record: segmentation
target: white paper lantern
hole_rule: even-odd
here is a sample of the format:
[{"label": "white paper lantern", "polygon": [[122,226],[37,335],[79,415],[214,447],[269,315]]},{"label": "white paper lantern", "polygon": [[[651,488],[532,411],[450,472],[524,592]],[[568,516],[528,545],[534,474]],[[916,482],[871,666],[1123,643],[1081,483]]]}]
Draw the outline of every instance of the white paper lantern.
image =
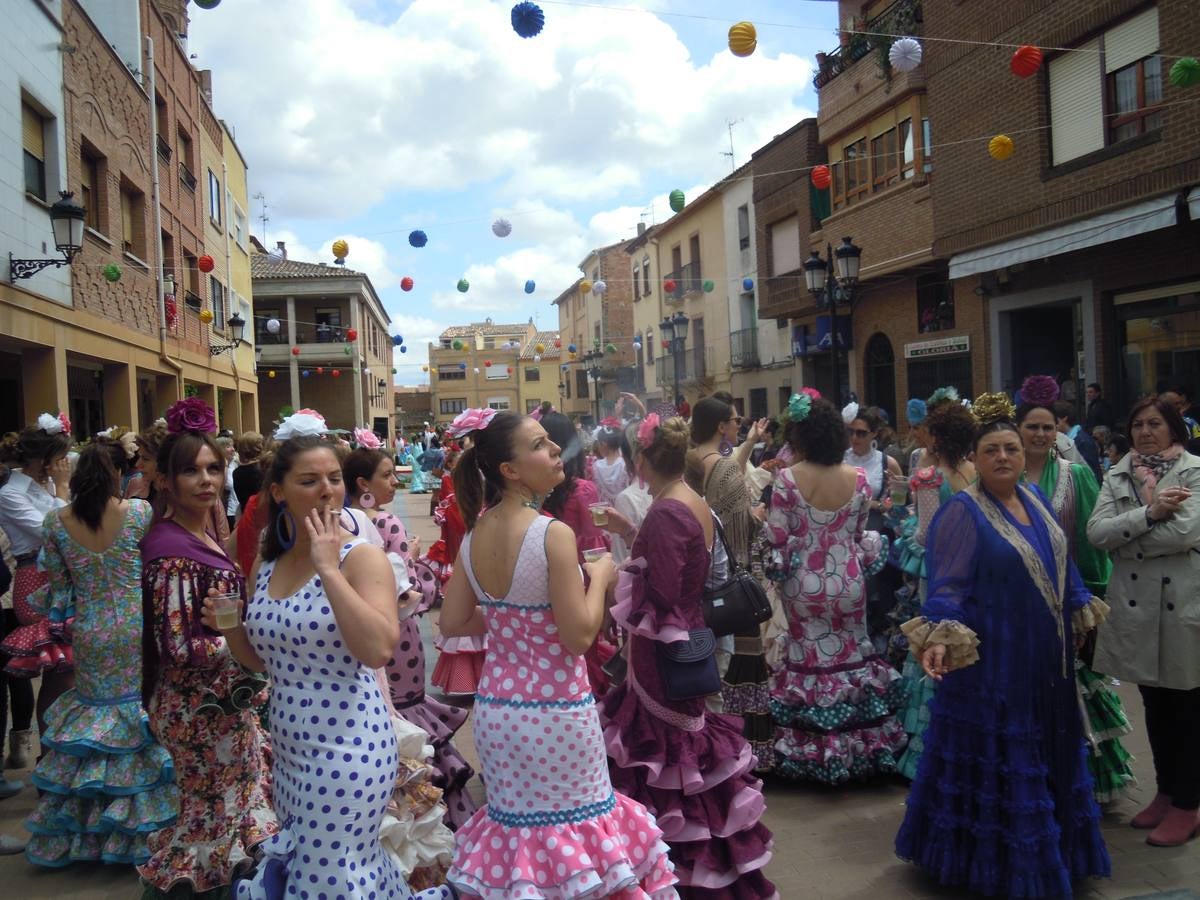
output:
[{"label": "white paper lantern", "polygon": [[536,363],[540,363],[542,358],[540,355],[535,355],[532,360]]},{"label": "white paper lantern", "polygon": [[363,374],[370,376],[372,370],[368,367],[363,369]]},{"label": "white paper lantern", "polygon": [[922,61],[922,48],[919,42],[911,37],[902,37],[894,42],[889,51],[889,61],[894,69],[901,72],[908,72],[914,70]]},{"label": "white paper lantern", "polygon": [[497,218],[492,225],[492,232],[498,237],[503,238],[511,234],[512,226],[508,220],[503,218]]},{"label": "white paper lantern", "polygon": [[475,367],[474,370],[473,370],[476,375],[480,374],[480,369],[477,367]]},{"label": "white paper lantern", "polygon": [[279,333],[281,329],[281,324],[279,320],[275,318],[270,318],[266,323],[266,329],[270,334],[274,335]]},{"label": "white paper lantern", "polygon": [[606,292],[607,288],[606,282],[602,280],[597,280],[592,287],[592,292],[601,297]]}]

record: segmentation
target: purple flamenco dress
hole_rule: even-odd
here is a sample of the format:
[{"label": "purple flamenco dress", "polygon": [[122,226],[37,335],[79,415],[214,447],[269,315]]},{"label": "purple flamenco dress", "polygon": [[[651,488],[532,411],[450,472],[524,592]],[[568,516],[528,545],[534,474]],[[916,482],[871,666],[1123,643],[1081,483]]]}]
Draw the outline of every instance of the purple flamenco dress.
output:
[{"label": "purple flamenco dress", "polygon": [[930,721],[903,823],[896,838],[896,854],[930,872],[940,883],[986,894],[1024,898],[1071,897],[1073,880],[1110,874],[1110,861],[1099,828],[1100,811],[1094,799],[1075,678],[1074,634],[1100,621],[1107,607],[1089,594],[1070,559],[1066,539],[1045,498],[1035,487],[1017,487],[1030,524],[1022,524],[980,487],[971,486],[943,504],[929,530],[925,549],[930,588],[920,616],[902,626],[915,656],[932,644],[944,644],[949,669],[930,702]]},{"label": "purple flamenco dress", "polygon": [[622,573],[612,617],[627,630],[628,673],[625,681],[609,693],[603,702],[604,738],[613,763],[613,787],[651,809],[670,848],[681,897],[726,900],[778,897],[776,889],[762,871],[772,856],[772,834],[760,821],[765,808],[760,782],[752,773],[756,758],[743,734],[741,717],[707,712],[704,698],[679,701],[668,699],[656,665],[656,644],[686,639],[689,630],[704,627],[701,598],[711,559],[701,527],[687,507],[676,500],[662,500],[652,506],[631,549],[631,561]]}]

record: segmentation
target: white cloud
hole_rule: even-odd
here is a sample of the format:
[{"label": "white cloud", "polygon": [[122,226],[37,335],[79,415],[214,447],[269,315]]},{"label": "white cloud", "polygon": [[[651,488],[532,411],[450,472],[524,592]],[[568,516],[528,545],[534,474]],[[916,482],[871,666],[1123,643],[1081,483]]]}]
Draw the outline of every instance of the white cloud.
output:
[{"label": "white cloud", "polygon": [[400,278],[389,266],[388,252],[385,246],[378,241],[354,234],[337,234],[320,243],[319,248],[310,247],[292,231],[287,229],[272,232],[269,243],[274,246],[277,241],[285,242],[289,260],[317,263],[333,263],[332,243],[339,238],[346,240],[350,247],[346,262],[346,268],[366,274],[377,292],[399,284]]}]

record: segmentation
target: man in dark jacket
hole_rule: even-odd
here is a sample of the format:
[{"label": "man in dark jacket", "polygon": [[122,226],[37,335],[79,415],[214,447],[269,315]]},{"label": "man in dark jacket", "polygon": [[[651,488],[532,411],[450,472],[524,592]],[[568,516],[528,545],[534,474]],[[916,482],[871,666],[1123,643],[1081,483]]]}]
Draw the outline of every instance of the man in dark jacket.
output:
[{"label": "man in dark jacket", "polygon": [[1114,426],[1113,416],[1106,401],[1102,396],[1100,384],[1094,382],[1087,385],[1086,391],[1087,407],[1085,422],[1085,430],[1090,433],[1095,426],[1103,426],[1111,430]]},{"label": "man in dark jacket", "polygon": [[1072,440],[1077,451],[1096,476],[1098,481],[1103,481],[1103,472],[1100,461],[1099,447],[1090,434],[1079,425],[1073,404],[1060,400],[1053,403],[1058,430]]}]

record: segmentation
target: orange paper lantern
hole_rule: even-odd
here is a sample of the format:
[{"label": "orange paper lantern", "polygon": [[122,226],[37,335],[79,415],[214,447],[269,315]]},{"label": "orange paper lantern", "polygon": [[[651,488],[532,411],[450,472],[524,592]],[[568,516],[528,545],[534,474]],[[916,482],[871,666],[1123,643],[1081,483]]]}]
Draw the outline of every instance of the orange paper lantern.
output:
[{"label": "orange paper lantern", "polygon": [[1033,75],[1041,66],[1043,59],[1042,51],[1034,45],[1023,45],[1014,52],[1010,62],[1011,71],[1019,77],[1025,78]]},{"label": "orange paper lantern", "polygon": [[203,255],[198,258],[197,263],[198,269],[203,273],[210,273],[214,268],[215,264],[212,256],[208,255]]},{"label": "orange paper lantern", "polygon": [[810,177],[813,186],[820,190],[828,189],[831,184],[831,172],[828,166],[824,165],[818,165],[812,169]]}]

